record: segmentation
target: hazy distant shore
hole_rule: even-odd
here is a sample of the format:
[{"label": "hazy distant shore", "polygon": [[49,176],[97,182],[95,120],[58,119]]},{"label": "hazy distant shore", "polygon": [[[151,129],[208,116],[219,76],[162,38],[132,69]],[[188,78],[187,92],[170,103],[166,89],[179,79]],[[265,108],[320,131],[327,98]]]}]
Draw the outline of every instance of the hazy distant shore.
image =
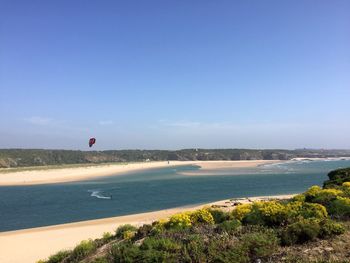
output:
[{"label": "hazy distant shore", "polygon": [[[174,214],[185,211],[189,211],[199,209],[208,206],[215,206],[230,210],[233,209],[232,202],[232,198],[220,201],[198,205],[188,206],[144,213],[122,216],[93,220],[43,227],[4,232],[0,233],[0,246],[2,249],[2,253],[0,253],[0,262],[9,263],[35,262],[40,259],[44,259],[60,250],[71,249],[81,241],[90,238],[101,238],[104,232],[114,232],[117,227],[124,224],[130,224],[138,226],[151,223],[158,220],[167,218]],[[246,203],[252,201],[271,198],[288,199],[295,195],[279,195],[277,196],[268,196],[244,198],[236,198],[242,203]],[[17,247],[21,247],[21,253],[17,253]]]},{"label": "hazy distant shore", "polygon": [[182,166],[185,165],[195,165],[200,166],[200,170],[207,171],[211,171],[219,169],[229,169],[255,167],[260,165],[272,163],[283,162],[279,160],[249,160],[247,161],[170,161],[169,163],[165,161],[155,162],[127,163],[92,166],[87,166],[57,169],[37,170],[28,170],[0,173],[0,186],[23,185],[49,184],[58,183],[71,182],[118,175],[148,169]]}]

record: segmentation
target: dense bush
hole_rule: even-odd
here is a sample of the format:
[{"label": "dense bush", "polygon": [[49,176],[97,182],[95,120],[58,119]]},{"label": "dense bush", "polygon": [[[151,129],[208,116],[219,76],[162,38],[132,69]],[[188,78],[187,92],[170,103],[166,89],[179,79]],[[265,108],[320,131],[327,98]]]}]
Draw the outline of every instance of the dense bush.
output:
[{"label": "dense bush", "polygon": [[252,204],[240,204],[242,205],[238,205],[232,212],[232,217],[236,219],[242,221],[242,220],[245,216],[251,212],[252,208]]},{"label": "dense bush", "polygon": [[338,197],[330,203],[329,208],[329,213],[333,216],[340,218],[346,217],[350,217],[350,198],[340,197]]},{"label": "dense bush", "polygon": [[75,247],[69,257],[69,261],[67,262],[77,262],[83,258],[90,254],[96,250],[96,245],[94,241],[90,239],[88,240],[81,241],[81,243]]},{"label": "dense bush", "polygon": [[130,242],[122,242],[116,244],[112,246],[109,252],[109,254],[112,260],[112,262],[119,262],[130,263],[137,262],[138,257],[140,257],[140,251],[139,247],[135,245]]},{"label": "dense bush", "polygon": [[324,188],[337,188],[337,187],[342,185],[345,182],[350,182],[350,168],[343,168],[345,169],[340,169],[332,171],[329,173],[328,174],[329,180],[325,181],[324,184]]},{"label": "dense bush", "polygon": [[195,225],[200,224],[215,224],[214,219],[211,213],[206,209],[200,209],[195,211],[191,213],[190,212],[190,216],[191,224]]},{"label": "dense bush", "polygon": [[303,243],[310,240],[314,240],[320,233],[320,228],[319,221],[316,219],[310,218],[312,219],[302,219],[299,221],[295,223],[288,225],[283,231],[281,236],[281,240],[284,245],[290,245],[298,243]]},{"label": "dense bush", "polygon": [[165,224],[166,228],[171,228],[180,229],[187,228],[191,226],[192,226],[190,214],[188,213],[180,213],[170,217],[169,221],[166,223]]},{"label": "dense bush", "polygon": [[241,226],[241,222],[240,221],[236,219],[232,219],[232,220],[225,221],[221,223],[217,226],[217,228],[220,232],[233,233]]},{"label": "dense bush", "polygon": [[280,225],[287,220],[287,214],[286,207],[282,204],[280,202],[274,201],[270,201],[268,202],[257,202],[253,203],[251,211],[242,218],[243,222],[247,224],[254,224],[274,226],[275,225]]},{"label": "dense bush", "polygon": [[319,237],[322,238],[327,238],[331,237],[335,235],[339,235],[344,233],[345,231],[345,229],[343,225],[341,224],[328,219],[321,221],[320,224],[320,228],[321,226]]},{"label": "dense bush", "polygon": [[70,255],[71,251],[70,251],[62,250],[64,251],[60,251],[53,255],[49,257],[49,259],[45,262],[50,263],[57,263],[61,262]]},{"label": "dense bush", "polygon": [[126,239],[130,239],[134,237],[136,233],[137,229],[136,227],[129,224],[125,224],[127,225],[123,225],[117,228],[116,232],[116,236],[117,238]]},{"label": "dense bush", "polygon": [[243,235],[241,239],[242,245],[241,249],[248,252],[249,259],[254,260],[258,258],[262,259],[271,256],[277,249],[279,244],[279,240],[276,235],[274,231],[269,229],[265,231],[259,231]]},{"label": "dense bush", "polygon": [[197,234],[193,234],[195,235],[190,235],[184,240],[183,241],[183,248],[182,252],[184,260],[184,262],[205,262],[206,260],[206,256],[205,252],[206,248],[206,245],[201,235]]},{"label": "dense bush", "polygon": [[337,195],[338,196],[344,195],[342,191],[337,189],[321,189],[321,188],[317,186],[312,186],[314,187],[309,188],[307,192],[305,194],[305,201],[314,203],[318,203],[324,205],[324,206],[328,206],[332,200],[336,199]]},{"label": "dense bush", "polygon": [[208,211],[212,216],[216,224],[219,224],[230,219],[230,214],[224,211],[217,209],[208,209]]},{"label": "dense bush", "polygon": [[248,253],[241,244],[238,240],[233,240],[226,237],[215,237],[210,240],[207,246],[207,261],[210,262],[231,263],[233,262],[242,263],[246,263],[250,262],[249,258]]}]

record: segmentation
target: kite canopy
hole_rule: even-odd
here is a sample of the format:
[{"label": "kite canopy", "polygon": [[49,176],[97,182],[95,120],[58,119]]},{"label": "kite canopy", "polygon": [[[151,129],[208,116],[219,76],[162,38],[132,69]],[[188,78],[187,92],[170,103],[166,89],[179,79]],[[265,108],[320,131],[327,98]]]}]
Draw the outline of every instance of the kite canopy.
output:
[{"label": "kite canopy", "polygon": [[89,147],[91,147],[95,144],[96,140],[95,138],[90,138],[89,141]]}]

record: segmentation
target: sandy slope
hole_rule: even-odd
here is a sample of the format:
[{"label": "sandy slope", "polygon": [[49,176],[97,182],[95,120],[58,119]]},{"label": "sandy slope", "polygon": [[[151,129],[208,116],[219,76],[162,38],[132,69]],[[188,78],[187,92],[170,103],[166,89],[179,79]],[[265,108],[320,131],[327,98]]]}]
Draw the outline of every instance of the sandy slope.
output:
[{"label": "sandy slope", "polygon": [[123,164],[114,164],[97,166],[68,168],[56,169],[23,171],[7,173],[0,173],[0,186],[11,185],[22,185],[45,184],[76,181],[96,178],[121,174],[146,169],[158,168],[185,165],[197,165],[203,167],[201,168],[207,170],[216,169],[233,168],[254,167],[258,165],[274,162],[281,162],[279,161],[254,160],[252,161],[170,161],[170,163],[166,162],[147,162]]},{"label": "sandy slope", "polygon": [[[229,199],[208,204],[189,207],[176,208],[152,212],[116,217],[65,224],[52,226],[5,232],[0,233],[0,246],[1,250],[0,257],[0,262],[5,263],[29,263],[38,261],[40,259],[44,259],[58,251],[64,249],[71,249],[82,240],[91,238],[93,239],[101,237],[104,232],[112,232],[120,225],[127,224],[140,225],[168,217],[176,213],[183,211],[188,211],[198,209],[204,206],[215,205],[224,207],[224,209],[232,209],[232,203]],[[247,198],[239,201],[243,203],[264,198],[278,198],[283,199],[290,198],[294,195],[280,195],[282,196],[260,197]]]}]

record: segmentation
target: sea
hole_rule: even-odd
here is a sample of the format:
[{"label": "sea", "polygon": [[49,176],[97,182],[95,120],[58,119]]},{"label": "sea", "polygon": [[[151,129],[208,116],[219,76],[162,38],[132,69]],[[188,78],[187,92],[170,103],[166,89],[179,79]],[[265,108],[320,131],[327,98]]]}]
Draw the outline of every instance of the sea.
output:
[{"label": "sea", "polygon": [[323,181],[327,179],[327,172],[339,168],[350,167],[350,160],[340,159],[328,159],[326,160],[301,160],[262,165],[254,168],[245,168],[226,170],[214,170],[204,175],[199,171],[199,167],[195,165],[174,166],[127,173],[122,175],[110,176],[97,179],[66,183],[22,186],[0,186],[0,232],[52,225],[138,213],[153,211],[183,206],[188,206],[232,198],[301,193],[313,185],[322,185]]}]

